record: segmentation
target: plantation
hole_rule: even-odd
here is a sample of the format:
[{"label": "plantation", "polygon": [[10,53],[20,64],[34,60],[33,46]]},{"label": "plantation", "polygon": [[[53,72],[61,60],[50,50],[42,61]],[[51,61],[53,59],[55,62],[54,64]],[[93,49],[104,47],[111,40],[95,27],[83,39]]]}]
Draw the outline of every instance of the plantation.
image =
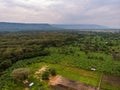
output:
[{"label": "plantation", "polygon": [[[120,75],[120,33],[118,32],[89,32],[85,31],[85,32],[81,31],[71,32],[65,31],[67,32],[59,32],[55,31],[51,32],[41,32],[35,31],[37,32],[16,32],[12,33],[8,32],[4,33],[0,33],[0,76],[1,74],[0,81],[0,89],[3,90],[13,90],[13,88],[16,88],[16,90],[24,90],[25,86],[25,85],[19,82],[15,82],[11,76],[11,72],[12,73],[14,69],[21,68],[27,68],[31,71],[30,72],[28,79],[30,82],[34,82],[35,84],[29,89],[31,90],[35,90],[39,88],[43,89],[48,90],[50,89],[47,84],[48,82],[41,83],[38,79],[34,78],[34,73],[43,66],[47,65],[51,68],[55,68],[56,72],[60,75],[66,78],[84,83],[97,87],[100,81],[100,80],[102,76],[102,81],[100,87],[100,88],[109,90],[119,90],[120,86],[116,84],[111,84],[114,83],[119,83]],[[96,69],[96,71],[91,71],[91,67]],[[114,79],[109,79],[112,77]],[[54,75],[54,71],[53,69],[53,73]]]}]

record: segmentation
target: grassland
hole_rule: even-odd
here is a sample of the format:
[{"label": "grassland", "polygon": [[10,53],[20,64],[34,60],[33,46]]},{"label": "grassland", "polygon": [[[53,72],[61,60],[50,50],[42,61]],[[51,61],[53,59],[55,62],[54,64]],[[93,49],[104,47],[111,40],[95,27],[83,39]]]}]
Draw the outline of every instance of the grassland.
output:
[{"label": "grassland", "polygon": [[[85,83],[90,85],[95,86],[97,87],[100,80],[100,79],[102,72],[94,71],[96,72],[92,71],[86,69],[85,71],[85,69],[77,68],[76,67],[72,65],[71,67],[70,64],[66,63],[64,63],[64,60],[69,56],[64,57],[66,58],[60,63],[54,64],[54,59],[56,60],[55,57],[58,58],[60,59],[60,56],[58,56],[56,57],[55,54],[53,58],[53,56],[41,57],[34,58],[28,59],[21,61],[20,61],[13,65],[13,67],[12,67],[7,71],[6,72],[5,78],[6,77],[7,77],[6,79],[8,83],[5,88],[7,88],[4,90],[13,90],[14,87],[17,90],[23,90],[25,88],[25,84],[24,86],[23,84],[14,82],[11,78],[10,80],[10,76],[9,76],[11,72],[14,68],[26,67],[26,68],[30,69],[30,73],[29,78],[28,80],[35,83],[33,87],[30,88],[30,90],[35,90],[39,88],[44,88],[46,90],[50,90],[47,85],[47,81],[46,83],[40,83],[40,80],[35,78],[34,77],[34,73],[43,66],[48,65],[50,67],[51,67],[55,68],[58,74],[61,75],[66,78],[77,81]],[[102,88],[106,90],[106,89],[109,90],[119,90],[120,88],[119,86],[113,85],[108,84],[104,82],[102,82],[101,87]],[[48,60],[53,61],[48,63]],[[106,81],[109,82],[109,79]]]},{"label": "grassland", "polygon": [[[39,63],[35,63],[27,66],[27,68],[29,68],[31,72],[30,75],[29,79],[31,82],[35,82],[35,85],[34,86],[30,88],[30,90],[34,90],[40,87],[39,85],[41,84],[39,80],[34,78],[34,75],[35,71],[39,70],[42,66],[46,66],[46,65],[50,67],[48,68],[55,68],[57,72],[57,74],[69,79],[77,81],[88,84],[93,86],[98,87],[98,82],[99,84],[102,73],[94,71],[90,71],[82,69],[80,69],[72,67],[62,65],[56,64],[52,64],[41,62]],[[120,88],[120,86],[115,84],[109,84],[109,82],[116,83],[118,82],[114,81],[108,81],[111,79],[104,80],[106,79],[102,77],[102,82],[100,88],[107,90],[119,90]],[[45,90],[50,90],[47,85],[49,83],[45,82],[47,83],[41,83],[43,84],[43,88],[45,88]],[[110,77],[108,76],[106,75],[106,77]],[[119,79],[120,79],[120,78],[116,78]],[[113,77],[112,75],[111,77]],[[106,82],[108,83],[105,83]]]},{"label": "grassland", "polygon": [[[41,89],[41,85],[42,83],[42,87],[46,90],[50,90],[50,88],[48,88],[47,83],[48,82],[41,83],[39,79],[34,78],[34,76],[35,72],[41,68],[41,67],[46,65],[50,67],[48,68],[55,68],[57,72],[57,74],[69,79],[85,83],[91,85],[95,86],[97,87],[100,77],[101,74],[97,72],[94,72],[81,69],[71,67],[59,65],[57,64],[52,64],[42,62],[33,64],[27,66],[27,68],[29,68],[31,73],[30,73],[29,77],[29,81],[32,82],[36,83],[29,89],[31,90],[35,90],[39,88],[40,87]],[[14,88],[16,88],[16,90],[24,89],[25,87],[23,84],[22,86],[18,84],[18,86]]]}]

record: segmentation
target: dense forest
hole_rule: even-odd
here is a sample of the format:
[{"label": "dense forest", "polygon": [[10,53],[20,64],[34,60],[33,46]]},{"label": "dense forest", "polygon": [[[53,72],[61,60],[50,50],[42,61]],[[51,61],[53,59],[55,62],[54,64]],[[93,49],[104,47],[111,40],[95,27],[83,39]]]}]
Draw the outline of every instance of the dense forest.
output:
[{"label": "dense forest", "polygon": [[[54,31],[50,32],[38,31],[22,31],[17,32],[0,32],[0,88],[3,90],[9,90],[4,88],[9,88],[11,84],[6,82],[11,82],[12,80],[10,76],[10,73],[16,68],[24,67],[33,63],[44,62],[46,63],[57,64],[74,67],[82,69],[89,70],[94,67],[98,72],[101,72],[105,74],[116,76],[120,76],[120,32],[103,32],[83,31]],[[36,59],[31,59],[34,58]]]}]

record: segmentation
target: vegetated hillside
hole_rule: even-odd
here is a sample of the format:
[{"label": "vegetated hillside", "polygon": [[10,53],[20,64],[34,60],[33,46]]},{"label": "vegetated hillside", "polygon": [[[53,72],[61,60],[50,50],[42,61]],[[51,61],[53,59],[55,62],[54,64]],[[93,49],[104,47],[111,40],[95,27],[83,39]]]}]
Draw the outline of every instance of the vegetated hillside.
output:
[{"label": "vegetated hillside", "polygon": [[38,24],[24,23],[12,23],[4,22],[0,22],[0,31],[12,31],[25,30],[51,30],[58,29],[48,24],[40,23],[42,24]]},{"label": "vegetated hillside", "polygon": [[[27,32],[28,31],[24,32],[5,32],[0,33],[0,76],[1,74],[0,81],[0,89],[3,90],[13,90],[13,88],[18,86],[22,84],[18,83],[15,83],[13,79],[10,77],[11,73],[14,69],[26,67],[32,65],[43,62],[49,64],[58,64],[62,66],[78,68],[79,69],[91,70],[91,68],[95,68],[98,73],[106,75],[104,77],[106,81],[103,81],[103,85],[100,87],[104,89],[117,90],[114,88],[119,88],[119,86],[115,85],[112,86],[113,83],[116,82],[114,79],[110,79],[110,80],[115,82],[109,82],[109,80],[106,76],[110,75],[110,77],[115,76],[120,76],[120,32],[91,32],[86,31],[64,32],[56,32],[58,31],[50,32],[31,31]],[[81,79],[80,80],[86,83],[88,83],[92,85],[97,85],[97,83],[91,82],[89,82],[89,78],[87,82],[86,78],[85,80]],[[93,81],[97,82],[98,79],[94,79]],[[76,77],[75,80],[76,80],[80,77]],[[65,77],[68,77],[72,79],[72,78],[68,76]],[[64,75],[68,75],[63,73],[62,73]],[[34,69],[36,66],[34,67],[33,65]],[[114,89],[109,89],[112,88]]]},{"label": "vegetated hillside", "polygon": [[104,30],[102,29],[108,30],[109,28],[105,26],[92,24],[47,24],[43,23],[39,24],[38,22],[38,24],[36,23],[32,24],[34,23],[14,23],[10,22],[12,23],[8,22],[0,22],[0,31],[18,31],[25,30],[23,31],[28,30],[49,30],[47,31],[52,30],[62,30],[67,29],[67,30],[71,29],[75,29],[76,31],[76,29],[83,30],[81,29],[86,30],[98,30],[96,29],[100,30]]},{"label": "vegetated hillside", "polygon": [[109,29],[109,27],[101,25],[89,24],[53,24],[52,26],[59,28],[68,29]]},{"label": "vegetated hillside", "polygon": [[[94,32],[82,32],[84,31],[78,32],[80,31],[76,32],[43,32],[35,31],[37,32],[30,31],[32,32],[12,32],[8,33],[6,32],[4,33],[0,33],[0,71],[3,71],[9,67],[16,62],[23,59],[35,57],[40,56],[48,56],[53,54],[54,53],[49,51],[51,50],[45,48],[57,47],[56,48],[56,50],[59,50],[55,53],[61,54],[58,56],[65,55],[70,55],[70,57],[74,55],[74,52],[78,52],[78,57],[80,52],[82,54],[80,58],[77,60],[83,60],[87,62],[94,62],[94,59],[96,63],[97,64],[92,65],[92,66],[98,68],[97,66],[99,65],[96,61],[99,61],[103,65],[106,59],[107,58],[108,58],[108,62],[112,60],[114,61],[114,60],[119,61],[120,57],[120,33],[118,32],[114,33]],[[111,74],[117,74],[119,75],[120,73],[118,68],[116,68],[114,69],[118,69],[118,71],[116,70],[112,71],[105,68],[101,67],[101,69],[99,66],[99,70],[102,71],[104,71]],[[78,67],[82,67],[83,68],[88,69],[91,67],[79,66],[78,64]],[[113,63],[116,63],[117,66],[117,63],[115,62]]]}]

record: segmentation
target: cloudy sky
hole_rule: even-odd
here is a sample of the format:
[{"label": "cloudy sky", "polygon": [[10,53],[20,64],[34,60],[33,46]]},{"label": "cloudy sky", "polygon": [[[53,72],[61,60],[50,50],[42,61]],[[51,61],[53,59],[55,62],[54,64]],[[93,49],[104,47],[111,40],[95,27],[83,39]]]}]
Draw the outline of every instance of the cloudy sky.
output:
[{"label": "cloudy sky", "polygon": [[33,23],[47,23],[54,24],[52,23],[64,24],[95,24],[104,25],[112,27],[120,27],[120,0],[0,0],[0,22],[23,22],[28,23],[26,22]]}]

